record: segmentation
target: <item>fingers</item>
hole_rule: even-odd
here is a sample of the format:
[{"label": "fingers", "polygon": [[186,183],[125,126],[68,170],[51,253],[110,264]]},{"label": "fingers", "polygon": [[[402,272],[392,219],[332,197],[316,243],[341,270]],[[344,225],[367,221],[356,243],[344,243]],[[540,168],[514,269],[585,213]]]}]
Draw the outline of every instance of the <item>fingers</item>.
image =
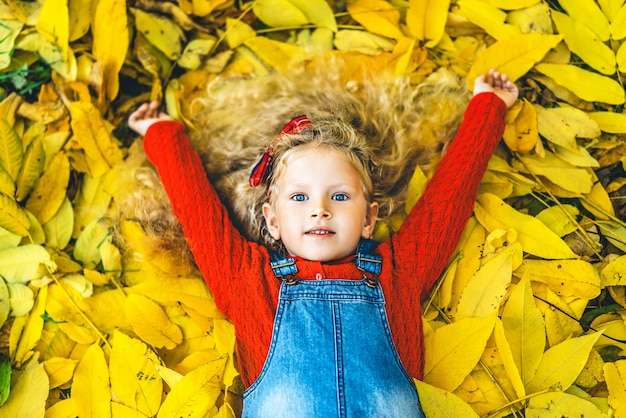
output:
[{"label": "fingers", "polygon": [[129,117],[129,122],[134,122],[145,119],[157,118],[164,114],[159,111],[159,102],[153,101],[149,103],[144,103],[137,108]]}]

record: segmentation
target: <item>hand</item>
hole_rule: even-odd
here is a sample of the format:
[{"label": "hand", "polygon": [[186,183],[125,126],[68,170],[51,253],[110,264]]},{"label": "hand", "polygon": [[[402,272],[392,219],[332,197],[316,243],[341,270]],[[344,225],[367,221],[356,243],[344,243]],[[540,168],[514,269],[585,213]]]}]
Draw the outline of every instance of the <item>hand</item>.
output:
[{"label": "hand", "polygon": [[167,120],[173,120],[169,115],[158,110],[159,103],[155,101],[143,104],[129,116],[128,125],[130,128],[142,136],[144,136],[150,126],[157,122]]},{"label": "hand", "polygon": [[506,103],[507,107],[511,107],[517,99],[519,94],[518,87],[510,80],[506,74],[502,74],[491,68],[486,75],[481,75],[476,78],[474,84],[474,95],[485,92],[492,92],[502,99]]}]

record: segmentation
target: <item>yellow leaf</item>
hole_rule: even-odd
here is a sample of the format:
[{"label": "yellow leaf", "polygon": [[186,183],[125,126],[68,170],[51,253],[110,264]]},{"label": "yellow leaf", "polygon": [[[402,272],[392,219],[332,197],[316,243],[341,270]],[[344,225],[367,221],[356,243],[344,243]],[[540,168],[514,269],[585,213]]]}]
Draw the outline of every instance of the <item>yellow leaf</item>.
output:
[{"label": "yellow leaf", "polygon": [[23,157],[23,150],[21,140],[20,138],[13,128],[5,118],[0,116],[0,165],[6,172],[10,174],[12,179],[16,180],[21,169]]},{"label": "yellow leaf", "polygon": [[58,357],[52,357],[42,363],[45,371],[48,376],[50,383],[50,388],[52,389],[64,384],[71,380],[77,363],[76,360]]},{"label": "yellow leaf", "polygon": [[9,196],[14,196],[16,193],[16,186],[14,181],[6,170],[0,166],[0,193]]},{"label": "yellow leaf", "polygon": [[393,42],[386,38],[369,32],[345,29],[338,32],[335,38],[335,46],[338,50],[343,51],[359,52],[360,53],[373,56],[377,55],[382,51],[391,51],[395,48]]},{"label": "yellow leaf", "polygon": [[570,90],[580,98],[586,101],[593,102],[602,102],[616,105],[623,104],[625,100],[624,91],[618,82],[608,77],[572,65],[554,64],[536,64],[535,69],[553,79],[557,84]]},{"label": "yellow leaf", "polygon": [[417,165],[409,182],[407,199],[405,203],[405,213],[409,213],[415,204],[419,199],[423,193],[425,189],[427,181],[428,180],[419,165]]},{"label": "yellow leaf", "polygon": [[117,247],[109,241],[105,241],[100,247],[101,257],[104,273],[110,278],[118,279],[121,274],[123,270],[121,253]]},{"label": "yellow leaf", "polygon": [[514,81],[518,79],[528,72],[538,62],[542,60],[545,55],[550,49],[555,47],[562,39],[562,35],[532,34],[527,34],[523,35],[517,35],[509,39],[499,41],[489,47],[476,57],[476,59],[467,77],[468,83],[472,83],[477,76],[481,74],[486,74],[490,68],[496,68],[501,72],[507,74]]},{"label": "yellow leaf", "polygon": [[224,361],[220,362],[213,362],[203,365],[184,376],[172,389],[168,394],[159,410],[157,418],[177,418],[183,416],[190,418],[203,418],[207,410],[214,406],[217,399],[221,392],[221,386],[220,382],[223,371]]},{"label": "yellow leaf", "polygon": [[442,285],[442,291],[449,289],[450,295],[443,293],[442,298],[445,300],[449,300],[445,306],[448,314],[456,314],[456,307],[464,289],[480,266],[483,255],[483,251],[486,234],[485,228],[477,222],[476,217],[471,217],[464,232],[464,237],[458,245],[463,256],[459,259],[458,264],[452,276],[453,282],[446,285],[445,289]]},{"label": "yellow leaf", "polygon": [[143,34],[147,38],[150,43],[166,55],[171,60],[175,60],[179,58],[183,49],[183,41],[185,37],[183,30],[175,23],[171,20],[165,17],[151,13],[147,13],[140,9],[131,8],[135,16],[135,23],[137,30]]},{"label": "yellow leaf", "polygon": [[96,417],[101,418],[111,417],[111,390],[109,382],[109,373],[104,353],[98,344],[92,344],[85,352],[82,358],[76,368],[71,389],[71,399],[73,400],[78,416],[82,418]]},{"label": "yellow leaf", "polygon": [[592,191],[593,181],[591,171],[585,168],[578,168],[559,158],[553,153],[549,152],[545,152],[543,159],[536,154],[527,154],[519,158],[523,163],[523,167],[520,167],[521,170],[546,178],[551,182],[568,191],[578,194],[586,194]]},{"label": "yellow leaf", "polygon": [[180,328],[171,322],[161,307],[146,297],[134,294],[130,294],[127,298],[125,306],[125,310],[126,318],[140,338],[154,347],[172,349],[177,345],[181,343],[183,337]]},{"label": "yellow leaf", "polygon": [[288,27],[301,26],[306,24],[309,22],[303,11],[298,8],[294,3],[288,0],[261,0],[253,3],[253,12],[262,22],[271,27]]},{"label": "yellow leaf", "polygon": [[47,287],[42,287],[38,292],[34,306],[24,324],[24,326],[19,335],[19,341],[16,346],[15,353],[12,357],[13,364],[19,367],[27,361],[33,355],[33,351],[36,345],[41,338],[44,324],[43,318],[48,294]]},{"label": "yellow leaf", "polygon": [[510,246],[480,267],[462,293],[457,310],[456,316],[457,320],[463,318],[490,315],[497,311],[510,283],[512,275],[512,266],[514,257],[521,258],[522,252],[519,244]]},{"label": "yellow leaf", "polygon": [[527,416],[531,417],[552,416],[567,417],[578,416],[586,418],[601,418],[606,417],[594,404],[587,400],[571,394],[560,392],[550,392],[538,395],[530,398],[528,406],[525,410]]},{"label": "yellow leaf", "polygon": [[[626,114],[605,111],[593,112],[587,113],[599,126],[602,131],[610,133],[626,133]],[[626,47],[624,50],[626,51]]]},{"label": "yellow leaf", "polygon": [[567,15],[553,10],[552,17],[558,30],[563,36],[566,43],[571,51],[576,54],[586,63],[593,68],[602,73],[608,75],[614,74],[616,65],[615,56],[612,50],[599,39],[596,34],[581,22],[573,19]]},{"label": "yellow leaf", "polygon": [[9,294],[9,299],[12,315],[18,317],[29,313],[34,305],[34,294],[32,290],[24,284],[18,283],[7,283]]},{"label": "yellow leaf", "polygon": [[485,32],[497,40],[506,40],[520,34],[519,29],[512,25],[505,23],[506,13],[499,9],[490,5],[486,2],[481,0],[460,0],[456,2],[459,8],[456,13],[466,18],[478,26],[485,30]]},{"label": "yellow leaf", "polygon": [[104,103],[104,95],[109,102],[117,96],[119,89],[119,83],[118,74],[123,65],[128,51],[129,39],[126,4],[126,0],[101,0],[96,3],[92,29],[93,35],[93,53],[95,58],[101,62],[102,80],[99,102]]},{"label": "yellow leaf", "polygon": [[[75,201],[74,216],[75,217],[72,236],[76,239],[84,229],[91,223],[97,220],[103,216],[108,208],[112,198],[111,194],[105,191],[104,177],[94,177],[86,173],[82,179],[79,192]],[[118,176],[122,175],[120,172]]]},{"label": "yellow leaf", "polygon": [[52,261],[49,254],[42,246],[34,244],[27,244],[16,247],[4,249],[0,253],[0,274],[8,283],[26,283],[32,280],[40,278],[47,273],[46,266],[53,270],[55,269],[55,265]]},{"label": "yellow leaf", "polygon": [[337,31],[337,23],[333,11],[327,1],[323,0],[290,0],[296,7],[300,9],[309,21],[321,28],[325,28],[335,32]]},{"label": "yellow leaf", "polygon": [[66,194],[70,176],[70,164],[67,155],[63,152],[57,153],[36,183],[30,196],[26,203],[25,207],[36,217],[40,224],[44,224],[50,220],[58,211],[66,198]]},{"label": "yellow leaf", "polygon": [[181,56],[178,60],[178,65],[186,69],[191,70],[197,69],[201,66],[204,59],[212,49],[215,44],[215,39],[195,39],[187,43]]},{"label": "yellow leaf", "polygon": [[67,62],[70,54],[69,47],[69,15],[68,2],[65,0],[48,0],[43,3],[37,22],[35,26],[38,32],[45,37],[45,39],[59,47],[62,54],[62,61]]},{"label": "yellow leaf", "polygon": [[77,240],[73,250],[73,255],[76,260],[82,262],[83,267],[89,269],[93,269],[101,262],[101,254],[99,249],[102,242],[108,238],[110,234],[109,229],[97,219],[88,224],[80,235]]},{"label": "yellow leaf", "polygon": [[71,398],[67,398],[57,402],[45,411],[45,418],[73,418],[77,416],[76,409],[75,409],[73,400]]},{"label": "yellow leaf", "polygon": [[84,150],[90,169],[88,173],[95,177],[99,177],[123,159],[123,155],[114,137],[111,133],[109,128],[97,109],[91,103],[79,102],[73,102],[70,108],[71,118],[71,126],[73,131],[72,144],[76,148]]},{"label": "yellow leaf", "polygon": [[487,230],[492,231],[499,228],[504,230],[513,229],[518,232],[518,240],[522,245],[525,252],[544,258],[556,259],[577,257],[565,243],[564,241],[537,219],[529,215],[520,213],[494,195],[486,193],[478,196],[475,208],[476,217]]},{"label": "yellow leaf", "polygon": [[430,384],[446,390],[452,391],[460,385],[477,363],[483,353],[488,339],[492,332],[496,316],[492,315],[487,317],[467,318],[442,327],[436,330],[425,339],[425,358],[424,381]]},{"label": "yellow leaf", "polygon": [[614,17],[611,22],[610,28],[611,34],[613,39],[618,40],[623,39],[626,35],[626,4],[624,4],[616,13]]},{"label": "yellow leaf", "polygon": [[523,8],[509,12],[507,18],[508,22],[517,26],[522,33],[539,33],[550,34],[554,33],[553,27],[553,23],[550,16],[550,9],[548,5],[542,2],[526,8]]},{"label": "yellow leaf", "polygon": [[[567,304],[566,300],[570,302],[571,298],[567,297],[563,299],[549,288],[542,292],[544,300],[551,307],[543,312],[545,321],[548,346],[554,346],[570,338],[579,336],[583,334],[583,330],[579,322],[572,320],[572,318],[580,318],[588,302],[588,299],[576,299]],[[577,311],[573,310],[578,306],[582,307]]]},{"label": "yellow leaf", "polygon": [[525,259],[522,264],[515,272],[516,276],[527,277],[531,280],[541,282],[546,284],[560,296],[572,296],[582,298],[589,300],[594,298],[600,294],[600,275],[594,266],[587,262],[582,260],[553,260],[555,261]]},{"label": "yellow leaf", "polygon": [[526,384],[534,375],[540,363],[545,347],[546,336],[545,327],[541,313],[535,304],[529,280],[524,278],[515,287],[505,305],[502,314],[502,322],[505,336],[511,350],[513,360],[518,370],[523,383]]},{"label": "yellow leaf", "polygon": [[92,11],[92,2],[89,0],[69,0],[69,41],[72,42],[78,40],[88,33],[91,25]]},{"label": "yellow leaf", "polygon": [[0,38],[2,41],[0,44],[0,71],[10,66],[16,39],[22,30],[24,24],[16,20],[3,19],[0,28]]},{"label": "yellow leaf", "polygon": [[272,67],[285,72],[293,63],[301,61],[307,56],[305,50],[298,46],[276,41],[263,37],[257,37],[248,39],[243,43],[249,48],[264,62]]},{"label": "yellow leaf", "polygon": [[514,10],[531,7],[536,4],[542,0],[486,0],[486,3],[498,8],[505,10]]},{"label": "yellow leaf", "polygon": [[62,77],[67,80],[75,80],[77,75],[77,63],[75,55],[70,46],[65,50],[55,43],[51,42],[42,35],[37,32],[36,41],[36,52],[38,56]]},{"label": "yellow leaf", "polygon": [[44,417],[46,402],[49,392],[48,378],[44,370],[43,365],[33,361],[26,368],[23,372],[19,374],[15,382],[12,386],[10,395],[7,401],[0,409],[0,413],[3,417],[36,418]]},{"label": "yellow leaf", "polygon": [[119,401],[133,410],[138,411],[147,416],[155,416],[161,403],[163,388],[163,383],[155,368],[154,364],[160,361],[156,354],[144,343],[136,339],[131,338],[116,330],[114,337],[114,341],[110,359],[111,388]]},{"label": "yellow leaf", "polygon": [[559,3],[571,18],[584,25],[596,34],[602,42],[606,42],[610,36],[609,21],[598,6],[594,0],[561,0]]},{"label": "yellow leaf", "polygon": [[214,325],[213,334],[215,339],[216,347],[218,351],[221,355],[228,355],[232,356],[234,352],[235,348],[235,335],[234,328],[233,324],[229,321],[225,319],[214,319]]},{"label": "yellow leaf", "polygon": [[[590,193],[586,195],[584,199],[581,199],[581,202],[586,209],[593,213],[597,220],[610,220],[610,218],[615,216],[615,211],[612,200],[607,191],[603,186],[602,183],[596,180]],[[607,238],[611,239],[611,233],[606,233]]]},{"label": "yellow leaf", "polygon": [[362,25],[368,32],[389,38],[396,39],[402,38],[404,35],[399,27],[400,15],[399,11],[391,4],[385,1],[379,0],[358,0],[347,4],[347,10],[352,18]]},{"label": "yellow leaf", "polygon": [[510,150],[524,154],[529,152],[534,149],[539,137],[536,110],[526,99],[518,100],[509,110],[506,116],[506,125],[503,137],[505,143]]},{"label": "yellow leaf", "polygon": [[526,385],[527,394],[550,388],[556,385],[562,390],[566,390],[570,387],[585,365],[589,356],[590,351],[602,332],[598,332],[584,336],[570,339],[550,348],[544,353],[536,373]]},{"label": "yellow leaf", "polygon": [[575,231],[577,227],[574,220],[579,214],[579,210],[574,206],[565,204],[558,206],[556,205],[543,210],[534,217],[539,220],[559,236],[562,237]]},{"label": "yellow leaf", "polygon": [[0,278],[0,327],[2,327],[5,323],[8,318],[11,307],[10,302],[10,296],[9,289],[5,281]]},{"label": "yellow leaf", "polygon": [[616,61],[618,66],[618,70],[621,72],[626,72],[626,42],[623,42],[619,48],[616,54]]},{"label": "yellow leaf", "polygon": [[59,250],[63,250],[70,242],[74,225],[74,213],[70,200],[66,197],[59,210],[48,222],[42,225],[46,238],[46,244],[50,247]]},{"label": "yellow leaf", "polygon": [[37,181],[43,173],[46,160],[43,142],[40,137],[37,137],[27,146],[23,161],[22,166],[16,180],[17,188],[16,195],[16,199],[20,201],[24,200],[32,190]]},{"label": "yellow leaf", "polygon": [[211,293],[204,282],[201,278],[167,277],[162,276],[150,280],[146,280],[134,286],[127,288],[127,292],[144,295],[157,302],[163,305],[173,305],[181,303],[194,309],[202,314],[212,318],[221,317],[213,299]]},{"label": "yellow leaf", "polygon": [[601,272],[601,281],[602,287],[611,286],[626,286],[626,255],[622,255],[613,260],[606,265]]},{"label": "yellow leaf", "polygon": [[30,226],[30,222],[27,214],[25,210],[15,202],[15,200],[0,192],[0,227],[4,228],[12,233],[22,236],[27,236]]},{"label": "yellow leaf", "polygon": [[445,31],[445,26],[447,19],[450,0],[438,1],[430,1],[410,0],[406,18],[406,22],[411,34],[419,40],[421,45],[427,48],[431,48],[437,45],[441,39]]},{"label": "yellow leaf", "polygon": [[414,380],[419,396],[420,403],[425,416],[434,417],[455,417],[478,418],[478,416],[467,403],[463,402],[459,397],[449,392],[418,380]]},{"label": "yellow leaf", "polygon": [[626,411],[626,360],[620,360],[613,363],[607,362],[604,366],[604,372],[607,386],[609,391],[608,398],[609,404],[616,414],[615,416],[622,416]]},{"label": "yellow leaf", "polygon": [[502,320],[497,317],[494,329],[494,338],[497,350],[499,354],[507,376],[512,385],[516,395],[520,398],[524,397],[526,393],[520,372],[515,361],[511,347],[506,337]]},{"label": "yellow leaf", "polygon": [[[256,33],[252,27],[238,19],[227,18],[226,23],[226,40],[228,44],[231,49],[235,49],[242,44],[247,40],[255,37]],[[254,5],[260,8],[259,2],[255,2]]]}]

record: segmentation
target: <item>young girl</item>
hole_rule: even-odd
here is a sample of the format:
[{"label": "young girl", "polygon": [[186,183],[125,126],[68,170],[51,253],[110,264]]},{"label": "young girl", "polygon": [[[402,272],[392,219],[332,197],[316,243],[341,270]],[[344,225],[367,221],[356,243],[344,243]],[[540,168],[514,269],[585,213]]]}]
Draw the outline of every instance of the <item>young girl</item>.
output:
[{"label": "young girl", "polygon": [[[504,75],[492,70],[475,80],[474,95],[465,112],[464,120],[424,193],[398,231],[380,246],[371,240],[379,210],[372,179],[377,157],[358,127],[330,118],[296,117],[276,136],[268,139],[267,149],[253,169],[248,182],[266,196],[262,207],[267,247],[245,238],[233,224],[228,213],[208,179],[201,160],[191,145],[184,126],[158,111],[158,103],[144,104],[129,117],[129,127],[145,137],[144,146],[147,157],[155,165],[197,264],[223,313],[235,323],[239,369],[245,388],[243,416],[251,417],[418,417],[423,416],[412,377],[420,379],[423,374],[423,335],[420,303],[428,293],[454,249],[472,211],[475,195],[489,157],[502,136],[505,114],[519,94],[516,86]],[[242,127],[251,123],[241,120]]]}]

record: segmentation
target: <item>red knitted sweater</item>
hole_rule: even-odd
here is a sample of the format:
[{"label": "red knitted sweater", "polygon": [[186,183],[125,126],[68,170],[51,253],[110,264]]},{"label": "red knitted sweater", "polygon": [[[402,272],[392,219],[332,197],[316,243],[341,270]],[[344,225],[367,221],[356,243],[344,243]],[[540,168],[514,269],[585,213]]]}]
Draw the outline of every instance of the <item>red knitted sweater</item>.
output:
[{"label": "red knitted sweater", "polygon": [[[482,93],[472,98],[465,112],[464,120],[424,193],[398,232],[377,247],[384,261],[380,280],[387,304],[386,308],[393,339],[403,364],[410,375],[419,379],[423,377],[423,339],[421,303],[441,273],[458,242],[466,222],[471,215],[477,190],[490,156],[502,136],[507,106],[494,93]],[[221,311],[235,324],[239,367],[244,385],[248,388],[260,373],[270,346],[280,282],[273,274],[266,248],[243,238],[230,221],[227,212],[207,178],[201,160],[191,146],[184,126],[178,122],[164,121],[153,124],[146,133],[144,147],[147,157],[155,165],[172,205],[174,213],[179,220],[196,262]],[[361,279],[362,275],[353,262],[324,263],[298,259],[299,278],[308,279],[319,277],[330,279]]]}]

